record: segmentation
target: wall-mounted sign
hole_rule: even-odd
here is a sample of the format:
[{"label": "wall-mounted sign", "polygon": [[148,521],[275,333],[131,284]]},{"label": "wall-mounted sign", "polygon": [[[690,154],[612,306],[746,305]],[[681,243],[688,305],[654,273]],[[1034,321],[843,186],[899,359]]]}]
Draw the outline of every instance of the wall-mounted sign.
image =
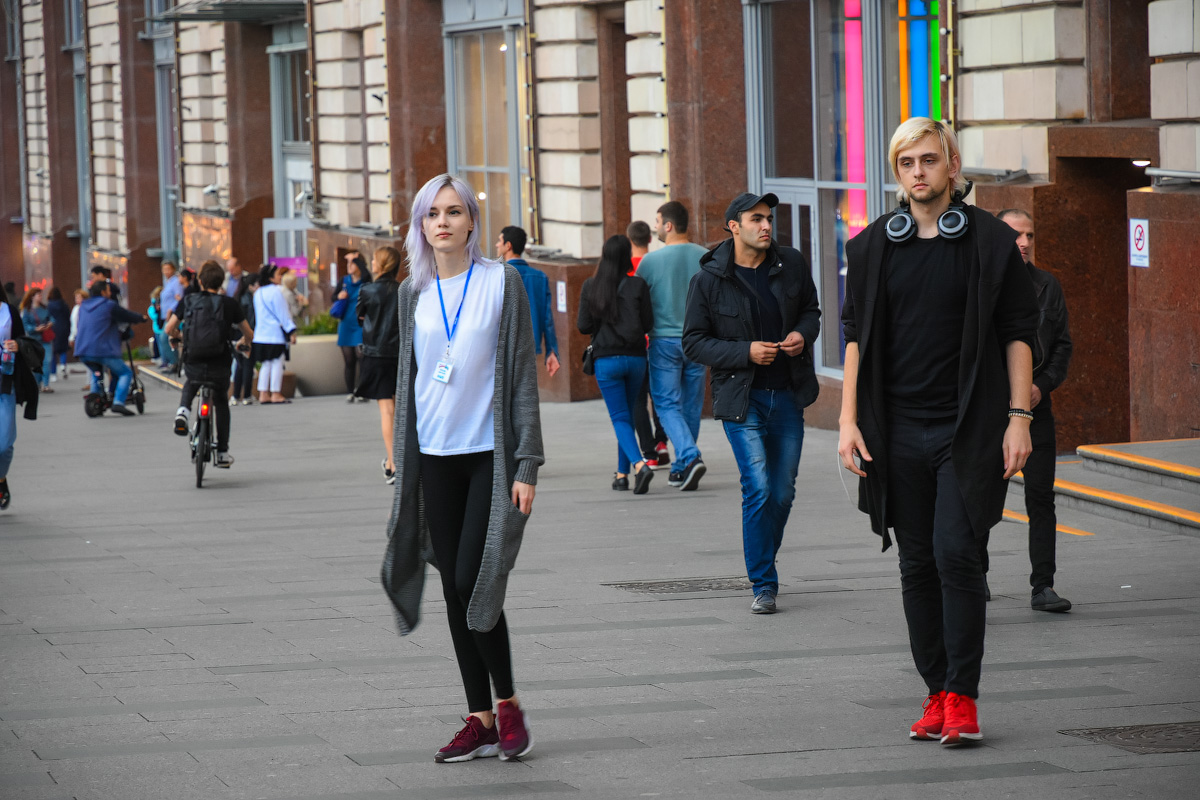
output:
[{"label": "wall-mounted sign", "polygon": [[564,281],[557,281],[557,304],[558,312],[563,313],[567,313],[567,283]]},{"label": "wall-mounted sign", "polygon": [[1130,265],[1134,267],[1149,268],[1149,232],[1148,219],[1129,219],[1129,243]]}]

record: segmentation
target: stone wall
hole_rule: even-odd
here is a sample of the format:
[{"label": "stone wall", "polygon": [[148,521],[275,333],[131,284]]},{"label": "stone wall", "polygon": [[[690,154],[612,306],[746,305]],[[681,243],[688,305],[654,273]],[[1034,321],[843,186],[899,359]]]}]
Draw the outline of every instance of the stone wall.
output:
[{"label": "stone wall", "polygon": [[1049,173],[1047,127],[1069,121],[1084,119],[1087,115],[1088,81],[1084,61],[1087,45],[1084,7],[1041,0],[962,0],[957,5],[959,13],[957,39],[961,52],[957,107],[964,167],[1023,169],[1036,176]]},{"label": "stone wall", "polygon": [[[178,72],[180,107],[180,158],[182,169],[181,206],[194,209],[228,208],[229,200],[229,152],[227,123],[224,26],[219,22],[180,23],[178,37]],[[214,183],[220,188],[217,195],[203,195],[203,189]]]},{"label": "stone wall", "polygon": [[117,1],[113,0],[90,0],[87,11],[89,68],[88,72],[90,109],[92,187],[94,200],[94,227],[91,240],[98,249],[113,252],[126,251],[124,140],[122,118],[122,92]]},{"label": "stone wall", "polygon": [[33,234],[52,235],[49,173],[50,169],[45,66],[44,35],[42,19],[43,6],[40,2],[22,1],[22,40],[26,148],[27,152],[28,214],[27,227]]},{"label": "stone wall", "polygon": [[[664,19],[663,0],[628,0],[625,4],[625,33],[636,38],[627,43],[628,107],[632,117],[629,121],[631,202],[631,217],[645,221],[654,229],[656,210],[666,200],[669,189],[669,134],[665,74]],[[652,247],[659,245],[657,239],[652,239]]]},{"label": "stone wall", "polygon": [[1149,4],[1149,54],[1153,61],[1151,68],[1151,116],[1166,123],[1160,128],[1160,166],[1166,169],[1200,172],[1200,0],[1156,0]]}]

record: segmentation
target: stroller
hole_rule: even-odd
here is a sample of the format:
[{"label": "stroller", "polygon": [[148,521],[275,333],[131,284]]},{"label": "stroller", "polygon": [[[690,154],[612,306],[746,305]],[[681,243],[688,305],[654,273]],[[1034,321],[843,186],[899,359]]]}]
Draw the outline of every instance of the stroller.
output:
[{"label": "stroller", "polygon": [[[104,377],[104,368],[97,362],[85,360],[85,364],[92,373],[99,391],[88,393],[84,398],[84,407],[86,415],[91,418],[102,416],[113,404],[115,386],[106,388]],[[145,407],[145,393],[143,384],[134,361],[129,339],[125,339],[124,344],[127,358],[132,374],[129,398],[136,407],[138,414],[143,414]]]}]

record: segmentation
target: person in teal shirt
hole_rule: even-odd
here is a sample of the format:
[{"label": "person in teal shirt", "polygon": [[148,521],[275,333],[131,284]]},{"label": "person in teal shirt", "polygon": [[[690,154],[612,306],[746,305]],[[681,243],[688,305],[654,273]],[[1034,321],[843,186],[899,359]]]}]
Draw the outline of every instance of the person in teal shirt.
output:
[{"label": "person in teal shirt", "polygon": [[706,248],[688,241],[688,209],[679,201],[669,201],[658,208],[656,216],[656,234],[666,246],[646,254],[638,265],[637,274],[649,287],[655,325],[650,333],[649,354],[650,391],[658,417],[675,450],[675,458],[671,465],[668,484],[684,491],[695,490],[706,470],[697,442],[704,399],[705,366],[689,361],[684,355],[681,342],[688,290],[691,280],[700,271],[700,260],[707,252]]}]

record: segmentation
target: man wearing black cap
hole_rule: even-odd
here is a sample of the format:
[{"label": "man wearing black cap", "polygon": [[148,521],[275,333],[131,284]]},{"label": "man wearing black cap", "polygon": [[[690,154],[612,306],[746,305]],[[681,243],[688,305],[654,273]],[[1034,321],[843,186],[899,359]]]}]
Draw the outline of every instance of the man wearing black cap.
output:
[{"label": "man wearing black cap", "polygon": [[724,216],[732,237],[705,255],[689,289],[683,335],[684,353],[690,359],[710,367],[714,417],[722,421],[740,470],[742,493],[744,559],[755,597],[750,610],[758,614],[775,613],[778,579],[775,562],[792,504],[804,433],[803,409],[815,401],[819,392],[811,350],[819,333],[820,308],[809,264],[799,251],[772,242],[773,208],[779,203],[776,195],[744,193],[733,199]]}]

